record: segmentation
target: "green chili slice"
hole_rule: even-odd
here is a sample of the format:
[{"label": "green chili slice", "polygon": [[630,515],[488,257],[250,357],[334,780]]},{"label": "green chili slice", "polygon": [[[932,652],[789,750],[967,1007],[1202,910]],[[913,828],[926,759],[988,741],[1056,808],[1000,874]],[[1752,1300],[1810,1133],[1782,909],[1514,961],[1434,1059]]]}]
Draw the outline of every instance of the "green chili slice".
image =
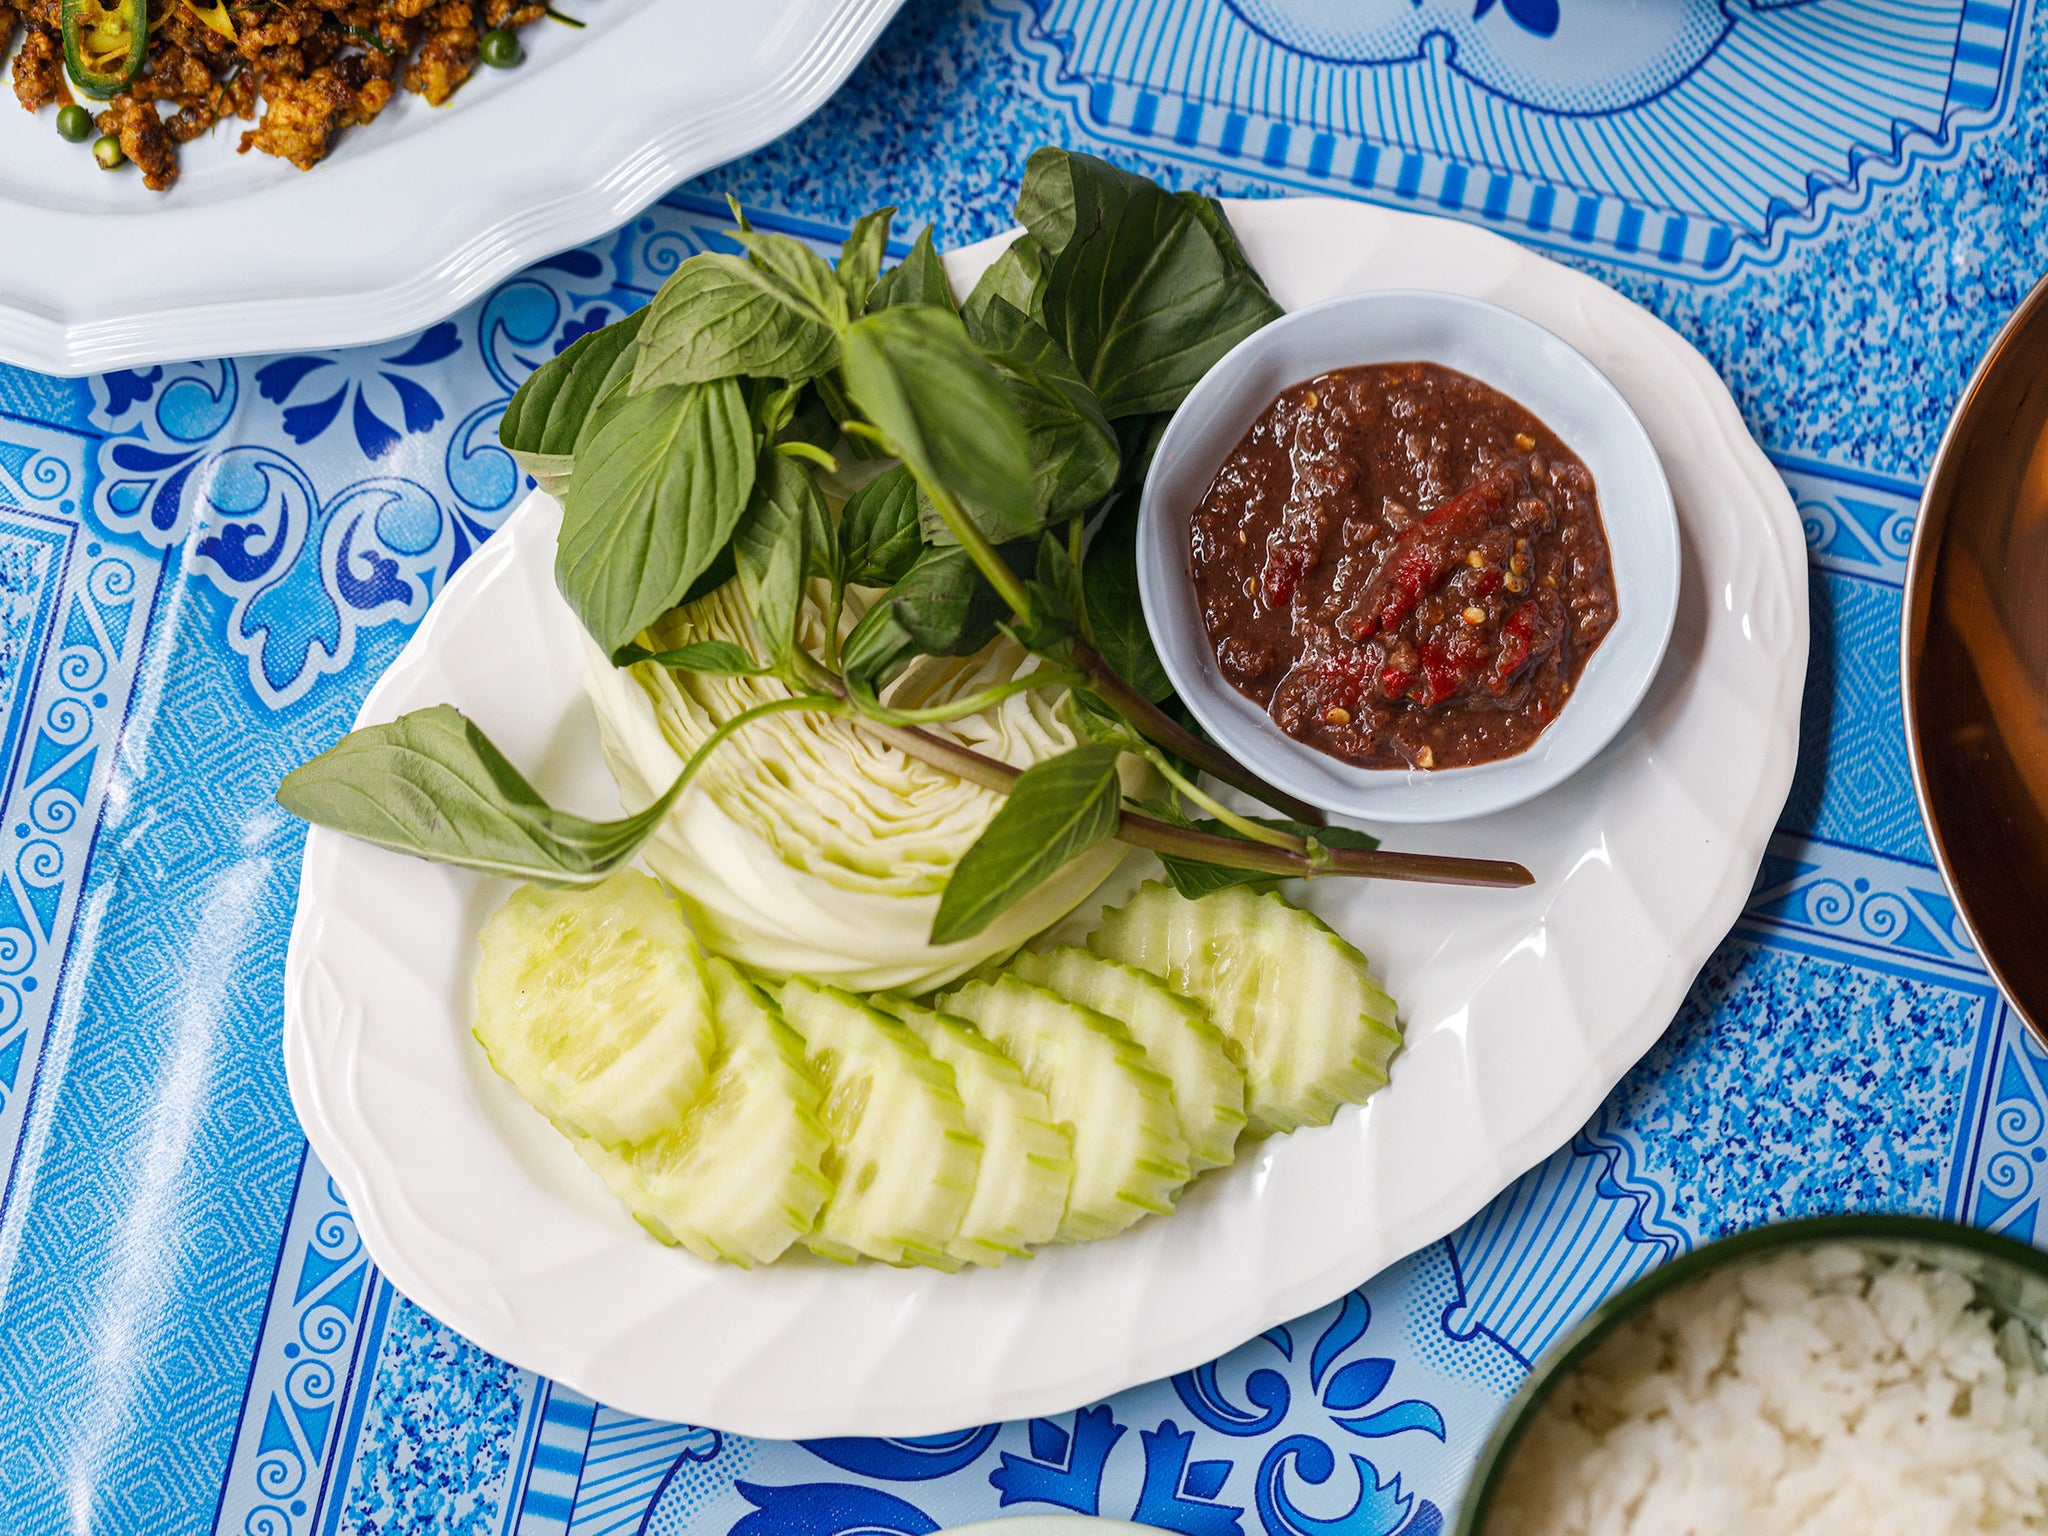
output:
[{"label": "green chili slice", "polygon": [[62,0],[61,27],[66,68],[72,84],[86,96],[101,100],[115,96],[131,84],[142,68],[149,48],[148,0],[113,0],[112,5],[99,0]]}]

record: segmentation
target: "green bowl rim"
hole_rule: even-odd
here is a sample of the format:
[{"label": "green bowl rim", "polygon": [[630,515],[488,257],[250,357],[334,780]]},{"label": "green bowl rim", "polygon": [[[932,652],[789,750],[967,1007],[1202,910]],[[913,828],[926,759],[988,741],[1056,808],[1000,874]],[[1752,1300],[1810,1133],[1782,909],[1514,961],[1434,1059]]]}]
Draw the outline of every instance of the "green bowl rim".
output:
[{"label": "green bowl rim", "polygon": [[1971,1251],[2021,1267],[2048,1281],[2048,1253],[2011,1237],[1931,1216],[1857,1213],[1809,1217],[1753,1228],[1707,1243],[1663,1264],[1597,1304],[1561,1341],[1540,1355],[1504,1409],[1474,1463],[1460,1506],[1455,1536],[1478,1536],[1496,1490],[1497,1476],[1556,1383],[1629,1318],[1666,1293],[1724,1265],[1776,1249],[1846,1241],[1925,1244]]}]

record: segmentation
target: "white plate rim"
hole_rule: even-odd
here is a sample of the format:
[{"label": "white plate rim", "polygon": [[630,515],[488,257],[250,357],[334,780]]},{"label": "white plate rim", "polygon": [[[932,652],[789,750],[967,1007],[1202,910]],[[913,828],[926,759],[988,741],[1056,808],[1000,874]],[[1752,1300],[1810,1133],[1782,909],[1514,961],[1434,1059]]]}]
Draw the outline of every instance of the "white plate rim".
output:
[{"label": "white plate rim", "polygon": [[[1433,1206],[1382,1228],[1317,1268],[1268,1277],[1187,1327],[1162,1326],[1110,1358],[1068,1362],[1037,1380],[967,1380],[973,1361],[897,1362],[922,1373],[907,1397],[890,1375],[888,1399],[824,1400],[792,1378],[750,1383],[654,1380],[617,1355],[594,1360],[559,1332],[519,1332],[507,1312],[449,1293],[415,1251],[427,1235],[404,1227],[415,1216],[401,1188],[366,1184],[361,1123],[336,1124],[335,1083],[316,1066],[316,1035],[333,1025],[332,977],[315,975],[311,881],[301,890],[287,965],[285,1051],[293,1098],[315,1149],[344,1190],[370,1253],[401,1290],[483,1346],[624,1410],[772,1438],[939,1433],[971,1424],[1055,1413],[1194,1366],[1279,1323],[1325,1304],[1394,1261],[1442,1237],[1570,1137],[1666,1028],[1700,965],[1737,918],[1792,779],[1807,648],[1806,553],[1790,494],[1749,435],[1724,385],[1694,349],[1647,312],[1594,280],[1471,226],[1332,200],[1300,199],[1228,205],[1248,247],[1342,229],[1348,221],[1386,221],[1442,254],[1446,287],[1477,268],[1534,274],[1561,307],[1602,314],[1654,348],[1703,413],[1695,423],[1767,535],[1743,560],[1761,595],[1735,622],[1744,628],[1773,601],[1782,645],[1768,698],[1748,700],[1764,727],[1746,761],[1744,808],[1736,825],[1714,827],[1721,853],[1711,887],[1695,891],[1689,922],[1666,935],[1672,954],[1627,1001],[1628,1023],[1585,1062],[1577,1079],[1539,1117],[1496,1142],[1446,1186]],[[1339,1116],[1346,1135],[1365,1138],[1400,1088],[1412,1049],[1396,1062],[1394,1086],[1366,1109]],[[509,565],[523,526],[537,526],[531,503],[477,556],[476,567]],[[309,872],[342,857],[384,857],[317,829],[307,839]],[[403,658],[365,703],[362,720],[386,718],[403,703],[386,682],[405,669]],[[444,601],[433,609],[406,652],[430,650],[454,609]],[[992,258],[1001,238],[954,255],[956,279]],[[1085,1250],[1066,1250],[1030,1266],[1041,1273]],[[1161,1224],[1149,1224],[1096,1250],[1106,1253]],[[1273,1153],[1259,1154],[1261,1180]],[[1058,1353],[1037,1346],[1034,1361]]]},{"label": "white plate rim", "polygon": [[[0,264],[0,361],[63,378],[191,358],[339,348],[387,341],[437,322],[532,263],[615,230],[677,185],[781,137],[820,108],[863,57],[904,0],[794,0],[799,23],[730,62],[736,93],[708,103],[659,70],[630,69],[636,55],[690,44],[689,5],[681,0],[602,0],[644,6],[644,14],[551,61],[545,80],[513,81],[485,102],[457,92],[441,120],[395,145],[373,166],[335,161],[217,208],[58,209],[0,195],[0,225],[10,232]],[[420,218],[418,235],[358,265],[303,275],[310,257],[330,258],[341,233],[367,220],[405,218],[407,198],[430,202],[438,228]],[[76,284],[69,253],[114,242],[139,255],[165,284]],[[593,164],[576,130],[575,113],[607,113],[608,152]],[[493,157],[518,132],[520,154]]]}]

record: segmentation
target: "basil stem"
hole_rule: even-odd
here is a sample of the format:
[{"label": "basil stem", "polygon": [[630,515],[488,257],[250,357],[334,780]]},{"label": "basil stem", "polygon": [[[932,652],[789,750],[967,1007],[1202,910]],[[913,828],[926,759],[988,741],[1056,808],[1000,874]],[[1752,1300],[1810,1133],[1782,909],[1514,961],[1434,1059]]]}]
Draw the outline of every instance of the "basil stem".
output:
[{"label": "basil stem", "polygon": [[1097,652],[1079,642],[1073,648],[1072,663],[1086,675],[1089,687],[1151,742],[1236,789],[1293,818],[1317,826],[1328,819],[1321,809],[1265,782],[1219,748],[1197,736],[1171,718],[1120,677]]},{"label": "basil stem", "polygon": [[[1535,878],[1525,866],[1515,862],[1389,851],[1337,848],[1300,838],[1284,848],[1173,825],[1126,809],[1120,812],[1116,838],[1132,846],[1188,861],[1256,871],[1277,878],[1357,877],[1505,888],[1529,886]],[[1007,793],[1021,770],[919,729],[886,726],[856,714],[855,722],[913,757],[999,793]]]}]

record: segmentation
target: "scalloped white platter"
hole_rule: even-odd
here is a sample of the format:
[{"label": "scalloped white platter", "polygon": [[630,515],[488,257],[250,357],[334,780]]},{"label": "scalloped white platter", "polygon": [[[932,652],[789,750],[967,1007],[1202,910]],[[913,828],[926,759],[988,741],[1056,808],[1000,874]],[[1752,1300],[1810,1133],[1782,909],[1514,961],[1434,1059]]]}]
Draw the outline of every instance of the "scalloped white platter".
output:
[{"label": "scalloped white platter", "polygon": [[[286,971],[285,1048],[292,1097],[315,1149],[344,1190],[371,1255],[401,1291],[488,1349],[625,1411],[773,1438],[928,1434],[995,1420],[1052,1414],[1208,1360],[1269,1327],[1322,1305],[1459,1225],[1571,1136],[1671,1021],[1694,975],[1737,916],[1791,782],[1808,640],[1804,542],[1793,504],[1707,362],[1660,320],[1598,282],[1469,225],[1326,200],[1228,204],[1248,253],[1288,308],[1368,288],[1432,288],[1478,296],[1529,316],[1583,352],[1619,387],[1650,432],[1676,497],[1684,552],[1677,628],[1657,679],[1631,722],[1587,768],[1537,800],[1480,820],[1390,831],[1397,846],[1522,859],[1537,882],[1515,893],[1328,881],[1295,892],[1370,954],[1400,1006],[1407,1042],[1385,1091],[1326,1127],[1246,1145],[1236,1165],[1200,1180],[1171,1218],[1151,1218],[1117,1238],[962,1275],[794,1259],[749,1274],[663,1248],[629,1220],[557,1135],[491,1072],[468,1032],[476,932],[507,886],[311,832]],[[552,794],[590,815],[618,813],[581,686],[576,624],[551,584],[557,505],[537,494],[451,583],[361,711],[363,724],[445,700],[467,711]],[[1003,244],[998,239],[948,258],[961,291]]]},{"label": "scalloped white platter", "polygon": [[[186,359],[380,342],[439,320],[527,264],[612,230],[678,183],[779,137],[820,107],[863,56],[903,0],[584,0],[567,8],[587,24],[579,31],[544,19],[521,32],[528,57],[512,70],[479,69],[442,109],[402,91],[373,124],[348,132],[310,173],[258,152],[236,153],[244,122],[225,122],[181,151],[181,179],[168,193],[150,193],[131,169],[109,176],[55,134],[51,110],[32,115],[0,100],[0,359],[49,374],[70,375]],[[118,272],[79,253],[120,251]]]}]

